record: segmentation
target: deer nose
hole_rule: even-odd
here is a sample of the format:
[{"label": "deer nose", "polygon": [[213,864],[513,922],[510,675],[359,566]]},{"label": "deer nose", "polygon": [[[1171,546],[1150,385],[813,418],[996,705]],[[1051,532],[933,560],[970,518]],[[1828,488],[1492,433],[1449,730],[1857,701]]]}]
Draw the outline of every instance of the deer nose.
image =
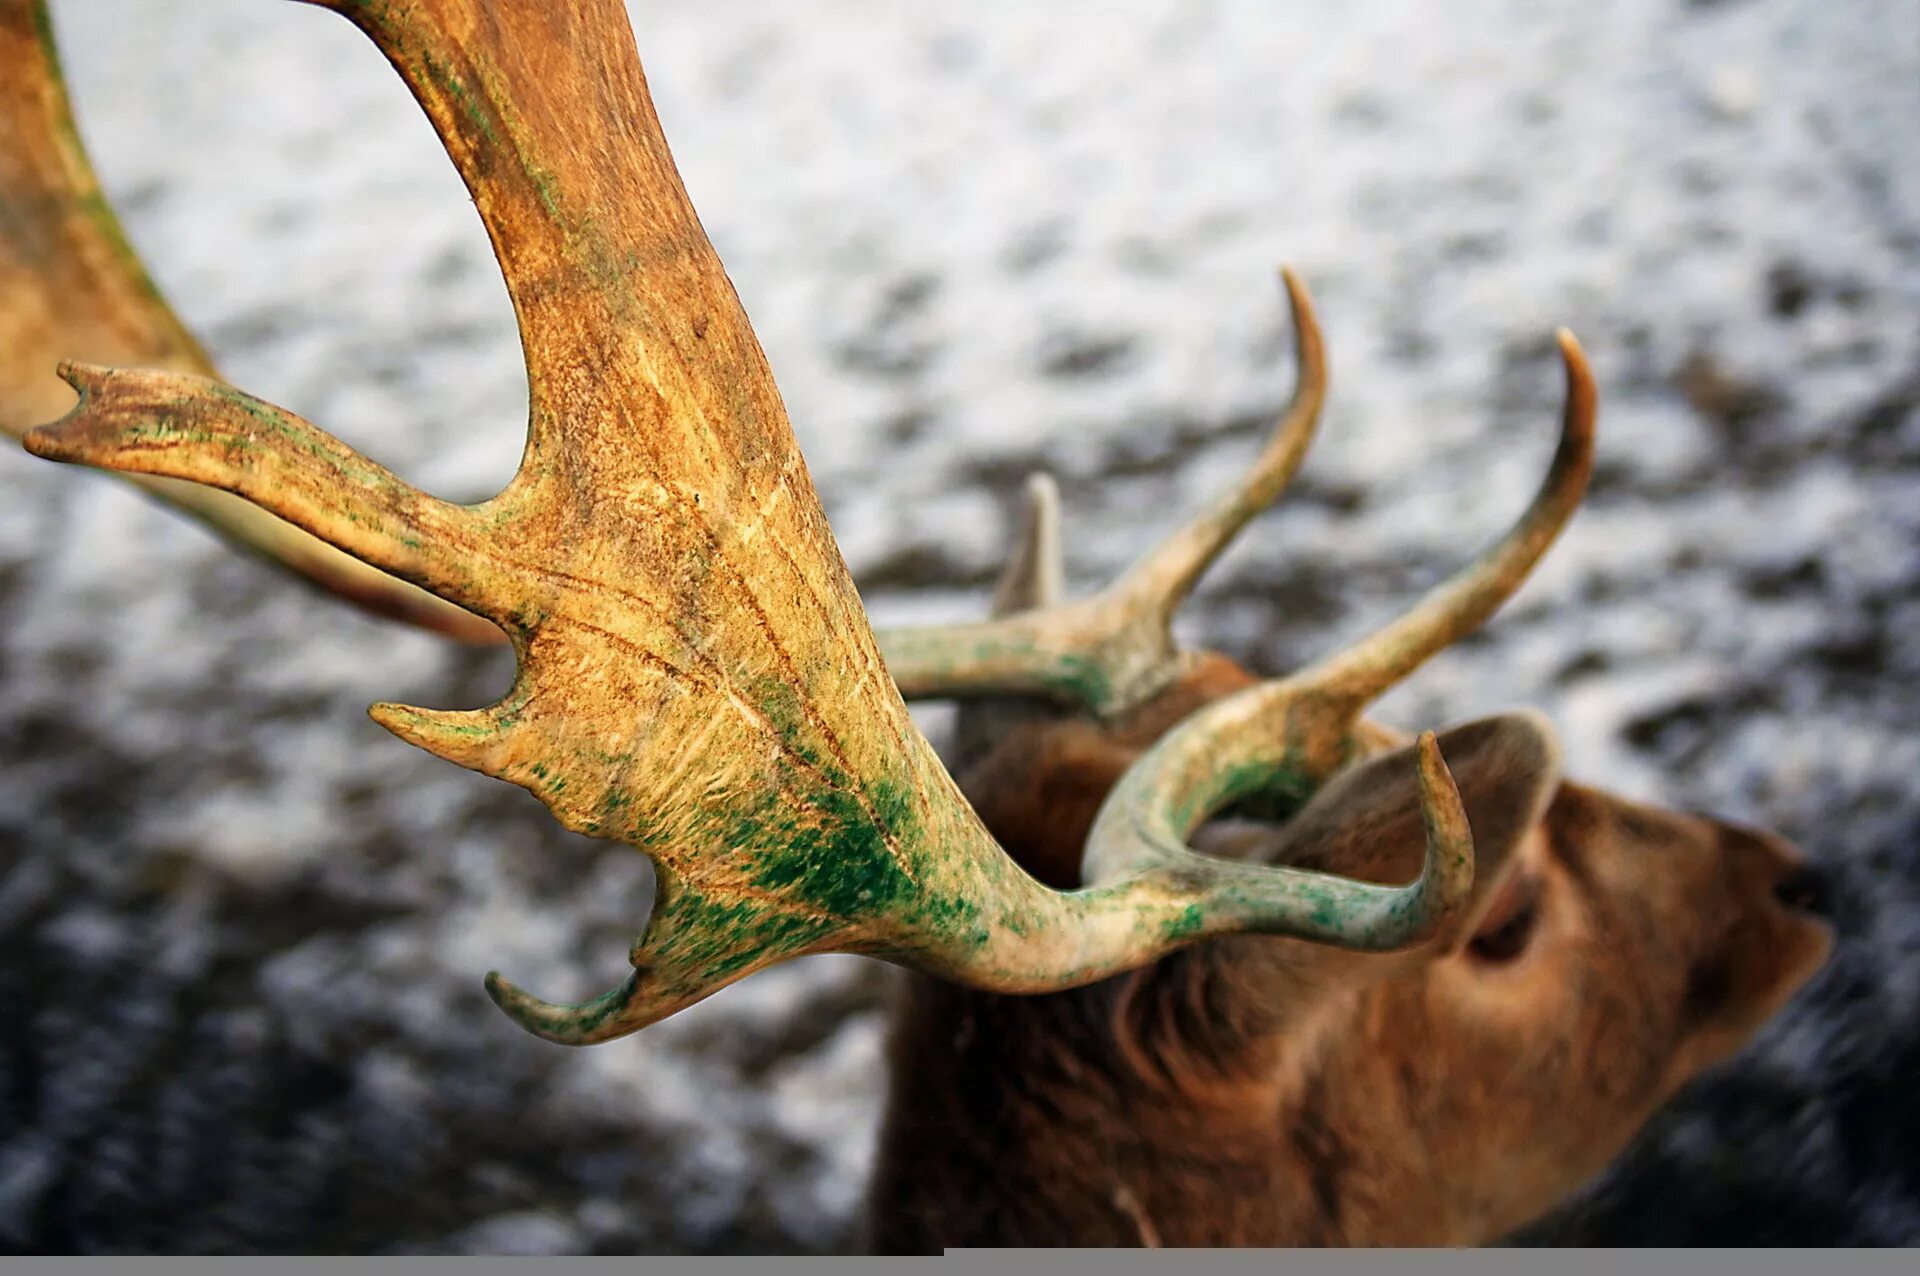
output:
[{"label": "deer nose", "polygon": [[1828,871],[1816,865],[1803,863],[1792,867],[1774,886],[1774,895],[1787,908],[1823,917],[1830,917],[1834,894],[1832,876]]}]

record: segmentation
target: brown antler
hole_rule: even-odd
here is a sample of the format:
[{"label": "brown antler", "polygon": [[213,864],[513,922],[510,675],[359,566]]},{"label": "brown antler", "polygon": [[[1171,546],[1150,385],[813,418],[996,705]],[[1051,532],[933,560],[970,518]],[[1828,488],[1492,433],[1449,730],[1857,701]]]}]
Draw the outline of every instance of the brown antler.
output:
[{"label": "brown antler", "polygon": [[1540,491],[1520,521],[1479,559],[1431,591],[1419,604],[1375,633],[1291,677],[1249,687],[1199,710],[1156,743],[1120,780],[1103,807],[1087,843],[1087,879],[1102,880],[1200,858],[1184,841],[1214,811],[1255,792],[1291,792],[1301,799],[1361,751],[1355,732],[1365,706],[1454,640],[1478,627],[1514,593],[1575,511],[1591,477],[1597,395],[1590,367],[1571,333],[1556,334],[1567,380],[1561,439]]},{"label": "brown antler", "polygon": [[38,455],[200,482],[241,494],[364,560],[491,620],[509,634],[520,660],[513,689],[478,712],[374,706],[377,721],[439,756],[527,787],[571,829],[631,842],[658,862],[659,896],[623,987],[581,1006],[544,1003],[491,976],[493,996],[523,1026],[558,1041],[600,1041],[646,1025],[765,965],[812,950],[867,952],[1005,992],[1085,983],[1223,931],[1279,931],[1365,947],[1397,947],[1425,938],[1472,874],[1459,803],[1429,742],[1422,766],[1434,834],[1421,878],[1394,889],[1288,870],[1197,860],[1058,894],[1023,874],[991,840],[907,715],[829,532],[757,341],[672,167],[619,0],[553,6],[468,0],[331,1],[377,43],[410,85],[468,184],[502,266],[519,321],[532,395],[528,443],[518,474],[498,497],[467,507],[427,497],[298,417],[200,376],[65,365],[82,399],[65,419],[26,438]]},{"label": "brown antler", "polygon": [[[1196,655],[1179,649],[1171,633],[1172,617],[1205,570],[1251,519],[1275,501],[1305,459],[1328,388],[1324,342],[1305,287],[1293,271],[1282,269],[1294,321],[1299,382],[1290,404],[1261,455],[1240,481],[1107,588],[1083,600],[1048,603],[981,622],[880,631],[879,639],[891,671],[907,699],[1003,695],[1035,696],[1087,709],[1104,718],[1118,718],[1182,675]],[[1315,701],[1335,720],[1349,707],[1354,713],[1433,654],[1484,622],[1520,584],[1579,504],[1591,469],[1595,395],[1591,372],[1573,336],[1562,331],[1558,338],[1569,381],[1563,435],[1546,487],[1501,548],[1370,641],[1329,659],[1316,673]]]},{"label": "brown antler", "polygon": [[[146,366],[209,377],[217,375],[205,353],[169,307],[135,256],[105,198],[75,129],[43,0],[0,0],[0,432],[17,437],[71,401],[53,371],[59,357]],[[407,583],[397,580],[234,495],[164,477],[128,475],[146,493],[190,514],[229,539],[368,610],[474,643],[499,643],[503,637],[494,626]]]},{"label": "brown antler", "polygon": [[878,637],[892,675],[907,699],[1016,694],[1045,697],[1112,717],[1140,703],[1178,676],[1189,661],[1170,633],[1173,616],[1201,575],[1247,523],[1276,499],[1303,461],[1325,400],[1328,378],[1322,337],[1307,289],[1295,273],[1283,267],[1282,278],[1290,303],[1296,340],[1297,387],[1264,450],[1240,482],[1105,589],[1088,598],[968,624],[881,631]]},{"label": "brown antler", "polygon": [[[1219,862],[1191,851],[1185,840],[1213,813],[1256,792],[1279,795],[1295,806],[1365,750],[1358,733],[1363,708],[1437,652],[1486,621],[1517,589],[1577,509],[1591,475],[1597,395],[1590,367],[1570,332],[1557,333],[1567,384],[1560,442],[1541,491],[1503,540],[1396,620],[1299,674],[1237,691],[1191,715],[1130,768],[1103,804],[1083,853],[1081,879],[1108,882],[1153,869],[1189,869]],[[1275,498],[1302,461],[1326,393],[1322,340],[1303,286],[1291,272],[1283,271],[1295,316],[1302,383],[1266,450],[1239,484],[1103,592],[1076,603],[1057,600],[1057,496],[1045,479],[1028,491],[1027,525],[989,621],[880,634],[902,692],[911,696],[1037,695],[1077,703],[1103,717],[1119,717],[1180,676],[1198,657],[1175,647],[1170,631],[1172,613],[1210,562],[1251,518]],[[1419,752],[1431,845],[1445,844],[1453,832],[1433,825],[1432,739],[1423,736]],[[1359,923],[1351,911],[1336,921],[1348,933]]]}]

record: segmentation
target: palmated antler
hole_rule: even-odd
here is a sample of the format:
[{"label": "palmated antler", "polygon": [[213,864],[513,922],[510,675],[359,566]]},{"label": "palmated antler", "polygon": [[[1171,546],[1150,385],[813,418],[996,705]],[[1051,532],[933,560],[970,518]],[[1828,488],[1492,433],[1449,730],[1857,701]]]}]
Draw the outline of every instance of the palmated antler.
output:
[{"label": "palmated antler", "polygon": [[[496,498],[461,506],[427,496],[298,417],[200,375],[63,365],[81,400],[67,417],[26,437],[40,456],[204,483],[248,498],[359,558],[492,621],[509,635],[520,661],[512,690],[477,712],[375,705],[374,717],[406,741],[534,792],[569,828],[639,846],[659,867],[656,909],[631,953],[635,973],[617,990],[580,1006],[543,1003],[493,975],[489,991],[517,1022],[555,1041],[600,1041],[640,1028],[763,966],[807,952],[866,952],[992,990],[1037,991],[1090,982],[1214,934],[1270,931],[1377,949],[1418,943],[1462,897],[1473,868],[1460,801],[1428,736],[1420,765],[1431,835],[1423,873],[1406,887],[1382,887],[1311,873],[1200,859],[1109,874],[1082,891],[1054,892],[1025,875],[992,841],[907,715],[825,522],[760,347],[673,169],[619,0],[540,5],[492,0],[328,0],[374,40],[410,85],[469,187],[500,261],[519,322],[532,396],[528,443],[518,473]],[[1189,573],[1177,552],[1168,577]]]},{"label": "palmated antler", "polygon": [[[127,242],[81,145],[65,91],[44,0],[0,0],[0,432],[16,437],[72,401],[53,371],[60,357],[152,367],[210,378],[217,375],[206,354],[166,303]],[[386,574],[237,496],[165,477],[128,474],[129,481],[246,548],[371,611],[473,643],[499,643],[503,635],[480,618]]]}]

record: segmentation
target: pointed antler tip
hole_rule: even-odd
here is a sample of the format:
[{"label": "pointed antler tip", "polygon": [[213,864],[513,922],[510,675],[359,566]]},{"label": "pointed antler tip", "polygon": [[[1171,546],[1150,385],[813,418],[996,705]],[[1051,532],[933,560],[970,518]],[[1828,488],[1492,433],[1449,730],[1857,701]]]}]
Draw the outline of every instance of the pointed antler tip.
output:
[{"label": "pointed antler tip", "polygon": [[25,451],[40,458],[58,462],[84,462],[91,459],[91,453],[74,428],[76,421],[88,407],[91,393],[112,371],[108,367],[74,360],[61,360],[55,367],[56,374],[78,393],[79,399],[62,417],[30,428],[19,436]]},{"label": "pointed antler tip", "polygon": [[1296,333],[1297,339],[1304,340],[1309,337],[1317,343],[1320,337],[1320,331],[1311,293],[1301,275],[1293,267],[1284,265],[1280,269],[1281,280],[1286,291],[1296,327],[1302,331]]},{"label": "pointed antler tip", "polygon": [[[1327,392],[1329,378],[1324,337],[1311,295],[1304,282],[1291,268],[1282,267],[1282,276],[1286,286],[1294,329],[1299,385],[1297,401],[1305,413],[1316,419]],[[1315,422],[1309,419],[1301,428],[1310,430]]]},{"label": "pointed antler tip", "polygon": [[1443,808],[1459,804],[1458,792],[1439,746],[1435,732],[1427,730],[1420,733],[1416,742],[1416,763],[1419,773],[1424,806],[1429,809]]},{"label": "pointed antler tip", "polygon": [[[1576,445],[1583,468],[1590,466],[1598,411],[1598,387],[1591,364],[1583,348],[1571,331],[1563,327],[1556,330],[1555,337],[1563,362],[1565,377],[1565,406],[1563,416],[1563,433],[1568,443]],[[1584,479],[1572,498],[1576,503],[1584,491]]]},{"label": "pointed antler tip", "polygon": [[422,711],[394,702],[377,702],[370,705],[367,710],[368,717],[382,727],[398,734],[408,723],[412,717]]},{"label": "pointed antler tip", "polygon": [[1589,415],[1593,412],[1597,389],[1591,363],[1582,345],[1570,329],[1562,327],[1555,330],[1555,340],[1564,364],[1570,399],[1578,402],[1572,405]]},{"label": "pointed antler tip", "polygon": [[636,1014],[640,972],[607,993],[583,1003],[565,1004],[550,1002],[526,992],[494,970],[489,972],[484,981],[485,990],[498,1008],[523,1029],[547,1041],[570,1045],[596,1044],[632,1033],[660,1016]]},{"label": "pointed antler tip", "polygon": [[535,999],[531,997],[497,970],[489,970],[484,977],[484,987],[490,999],[510,1016],[515,1015],[517,1007]]},{"label": "pointed antler tip", "polygon": [[499,738],[499,721],[487,710],[445,710],[441,708],[422,708],[384,700],[367,706],[367,716],[407,743],[464,768],[482,768],[490,750]]},{"label": "pointed antler tip", "polygon": [[522,1028],[548,1039],[558,1039],[554,1035],[570,1007],[547,1001],[527,992],[506,978],[498,970],[488,971],[484,981],[485,991],[498,1008]]},{"label": "pointed antler tip", "polygon": [[495,714],[488,710],[430,710],[389,702],[379,702],[368,707],[368,717],[400,739],[453,763],[473,769],[483,769],[499,739],[501,726]]},{"label": "pointed antler tip", "polygon": [[532,995],[511,982],[496,970],[487,972],[484,982],[485,991],[497,1007],[520,1027],[544,1039],[555,1041],[567,1040],[561,1033],[565,1014],[568,1008]]},{"label": "pointed antler tip", "polygon": [[58,428],[58,423],[49,423],[33,427],[20,436],[21,445],[26,452],[40,458],[57,462],[78,459],[74,449]]},{"label": "pointed antler tip", "polygon": [[1475,875],[1475,857],[1472,835],[1461,795],[1441,752],[1434,732],[1430,730],[1420,733],[1416,747],[1422,817],[1427,831],[1427,853],[1421,881],[1429,885],[1433,895],[1428,919],[1434,927],[1463,908],[1470,897]]},{"label": "pointed antler tip", "polygon": [[[1280,276],[1287,295],[1296,334],[1296,347],[1311,350],[1316,361],[1325,359],[1322,350],[1323,338],[1311,292],[1300,273],[1290,266],[1284,264],[1280,269]],[[1322,367],[1317,374],[1324,379],[1325,371]]]},{"label": "pointed antler tip", "polygon": [[91,392],[99,388],[121,369],[111,366],[77,359],[62,359],[56,363],[54,371],[57,376],[79,393],[83,402]]},{"label": "pointed antler tip", "polygon": [[1044,547],[1048,553],[1058,556],[1060,550],[1058,544],[1061,516],[1061,499],[1058,484],[1048,471],[1040,470],[1028,474],[1022,493],[1022,503],[1026,521],[1024,534],[1027,539],[1049,542]]}]

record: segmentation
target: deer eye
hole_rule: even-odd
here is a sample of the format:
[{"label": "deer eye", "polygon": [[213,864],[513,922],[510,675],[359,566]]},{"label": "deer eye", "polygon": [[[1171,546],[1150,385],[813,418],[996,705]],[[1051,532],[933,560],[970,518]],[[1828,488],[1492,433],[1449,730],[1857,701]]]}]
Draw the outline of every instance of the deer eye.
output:
[{"label": "deer eye", "polygon": [[1492,964],[1510,963],[1523,953],[1536,930],[1540,909],[1540,891],[1537,879],[1525,876],[1509,884],[1502,892],[1468,945],[1468,951],[1478,960]]}]

